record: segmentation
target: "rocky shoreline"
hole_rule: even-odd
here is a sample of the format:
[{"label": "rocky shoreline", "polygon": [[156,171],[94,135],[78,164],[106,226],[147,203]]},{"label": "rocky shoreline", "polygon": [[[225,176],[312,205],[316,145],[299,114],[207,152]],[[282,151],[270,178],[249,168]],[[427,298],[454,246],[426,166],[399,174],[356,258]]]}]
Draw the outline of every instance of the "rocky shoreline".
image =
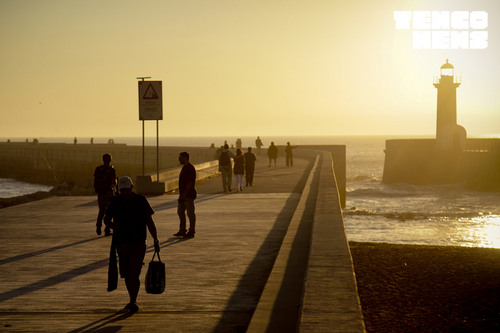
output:
[{"label": "rocky shoreline", "polygon": [[369,243],[349,242],[353,260],[361,305],[367,332],[379,332],[383,333],[398,332],[414,333],[431,332],[500,332],[500,249],[447,246],[407,245],[381,243]]},{"label": "rocky shoreline", "polygon": [[62,182],[56,185],[49,191],[40,191],[25,195],[8,198],[0,198],[0,208],[4,208],[47,198],[53,196],[88,196],[95,195],[95,192],[93,188],[93,180],[89,177],[85,177],[77,180],[70,180]]}]

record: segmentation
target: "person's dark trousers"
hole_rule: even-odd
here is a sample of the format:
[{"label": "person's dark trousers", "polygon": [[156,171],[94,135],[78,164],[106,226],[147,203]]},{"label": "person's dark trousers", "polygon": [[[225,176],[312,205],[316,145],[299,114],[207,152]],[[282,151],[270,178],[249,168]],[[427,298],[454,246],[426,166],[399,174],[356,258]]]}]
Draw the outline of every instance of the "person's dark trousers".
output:
[{"label": "person's dark trousers", "polygon": [[195,199],[190,198],[186,198],[184,202],[180,203],[178,203],[178,208],[177,212],[180,220],[180,224],[179,231],[187,231],[186,226],[187,222],[186,217],[186,212],[189,219],[190,225],[189,231],[195,234],[196,220],[194,201]]},{"label": "person's dark trousers", "polygon": [[230,165],[226,165],[228,166],[220,166],[219,168],[221,172],[222,178],[222,182],[224,191],[231,191],[232,179],[232,166]]},{"label": "person's dark trousers", "polygon": [[255,170],[254,166],[247,166],[245,170],[246,184],[252,186],[253,184],[254,168]]},{"label": "person's dark trousers", "polygon": [[[102,222],[106,211],[106,209],[109,204],[111,199],[114,195],[115,194],[111,191],[107,191],[109,192],[102,194],[98,194],[98,204],[99,210],[96,225],[96,227],[100,230],[102,226]],[[105,233],[108,234],[110,233],[110,228],[107,226],[105,226]]]},{"label": "person's dark trousers", "polygon": [[286,164],[287,168],[289,166],[293,167],[293,156],[286,156]]}]

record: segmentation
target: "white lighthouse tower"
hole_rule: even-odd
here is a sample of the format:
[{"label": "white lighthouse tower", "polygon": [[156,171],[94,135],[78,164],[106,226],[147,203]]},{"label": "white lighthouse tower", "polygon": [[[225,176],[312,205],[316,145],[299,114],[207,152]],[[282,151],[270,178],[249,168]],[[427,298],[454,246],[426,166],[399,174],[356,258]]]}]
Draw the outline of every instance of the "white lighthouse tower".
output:
[{"label": "white lighthouse tower", "polygon": [[449,63],[447,59],[445,64],[441,68],[440,78],[434,78],[434,86],[438,89],[437,98],[437,111],[436,134],[436,149],[443,150],[461,150],[465,149],[466,135],[466,130],[461,126],[457,124],[457,114],[456,89],[461,85],[461,77],[454,76],[454,67]]}]

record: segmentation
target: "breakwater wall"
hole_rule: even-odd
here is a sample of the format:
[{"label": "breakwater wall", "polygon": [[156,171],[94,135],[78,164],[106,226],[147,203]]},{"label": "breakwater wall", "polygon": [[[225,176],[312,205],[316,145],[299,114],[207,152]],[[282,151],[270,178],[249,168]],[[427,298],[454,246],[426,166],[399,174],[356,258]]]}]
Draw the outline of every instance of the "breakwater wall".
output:
[{"label": "breakwater wall", "polygon": [[406,140],[386,140],[384,172],[383,177],[383,183],[405,183],[417,185],[444,184],[452,184],[464,182],[466,189],[482,191],[500,191],[500,139],[467,139],[465,149],[461,150],[456,149],[440,150],[435,149],[436,139],[408,139]]},{"label": "breakwater wall", "polygon": [[[345,209],[346,203],[346,145],[307,145],[305,146],[300,146],[293,151],[296,156],[303,156],[307,154],[311,154],[310,150],[314,150],[313,154],[319,153],[316,151],[325,151],[330,153],[333,164],[333,170],[336,180],[341,207]],[[283,149],[284,152],[284,146]]]},{"label": "breakwater wall", "polygon": [[[113,156],[112,164],[115,168],[118,176],[129,176],[133,178],[143,174],[143,153],[142,146],[128,146],[124,144],[60,144],[48,143],[44,144],[22,143],[0,143],[0,177],[11,178],[38,183],[53,185],[68,179],[78,179],[84,177],[92,177],[96,166],[102,164],[102,155],[107,152]],[[178,158],[179,152],[186,151],[190,153],[192,163],[197,164],[214,159],[215,149],[211,148],[187,147],[159,147],[159,170],[174,168],[179,166]],[[146,146],[144,150],[144,173],[150,173],[157,171],[157,147]]]},{"label": "breakwater wall", "polygon": [[[216,149],[207,147],[159,147],[157,160],[157,146],[144,146],[144,171],[143,167],[143,146],[130,146],[123,144],[85,144],[45,143],[39,144],[2,142],[0,146],[0,178],[10,178],[37,183],[52,185],[68,180],[74,180],[88,177],[93,178],[94,169],[102,163],[102,154],[107,153],[112,154],[112,164],[115,168],[118,176],[128,176],[136,180],[141,177],[141,185],[151,183],[154,187],[157,180],[157,172],[159,168],[160,182],[165,182],[165,178],[175,178],[178,174],[179,167],[178,156],[181,151],[188,151],[190,155],[190,160],[192,164],[214,163]],[[345,208],[346,196],[346,145],[309,145],[299,147],[293,151],[296,157],[307,157],[316,156],[316,151],[328,151],[331,155],[339,192],[341,205]],[[284,163],[284,146],[278,146],[280,156],[277,163]],[[267,149],[262,149],[259,159],[267,159]],[[217,174],[214,165],[205,168],[212,174]],[[144,193],[150,192],[149,186],[143,189]],[[165,186],[165,191],[171,190],[171,185]],[[167,176],[172,172],[178,172],[173,176]],[[158,192],[154,188],[152,192]]]}]

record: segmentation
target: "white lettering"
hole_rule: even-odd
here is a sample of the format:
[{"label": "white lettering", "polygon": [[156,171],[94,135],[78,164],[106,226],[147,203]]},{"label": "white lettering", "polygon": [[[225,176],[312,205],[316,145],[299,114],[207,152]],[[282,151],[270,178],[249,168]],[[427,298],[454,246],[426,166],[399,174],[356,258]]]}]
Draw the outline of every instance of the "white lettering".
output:
[{"label": "white lettering", "polygon": [[[488,28],[488,13],[484,11],[452,11],[394,11],[394,19],[396,23],[396,29],[410,29],[410,24],[414,30],[412,31],[413,39],[413,49],[484,49],[488,47],[488,31],[469,31],[470,29],[481,30]],[[424,31],[432,29],[434,31]]]},{"label": "white lettering", "polygon": [[431,32],[429,31],[413,31],[413,48],[416,49],[431,49]]},{"label": "white lettering", "polygon": [[395,11],[394,14],[394,18],[396,21],[396,29],[409,29],[410,27],[410,22],[412,18],[412,12],[410,11]]},{"label": "white lettering", "polygon": [[464,49],[468,49],[469,47],[469,32],[467,31],[451,31],[451,49],[457,49],[459,48]]},{"label": "white lettering", "polygon": [[431,12],[429,11],[417,11],[413,12],[413,29],[431,29]]},{"label": "white lettering", "polygon": [[487,48],[488,44],[488,32],[486,31],[474,31],[470,33],[470,39],[471,37],[470,44],[470,49],[483,49]]},{"label": "white lettering", "polygon": [[441,12],[437,11],[433,11],[432,14],[432,29],[450,29],[450,12],[448,11],[443,11]]},{"label": "white lettering", "polygon": [[464,30],[469,29],[469,21],[468,23],[469,17],[469,12],[467,11],[453,11],[451,15],[451,27],[454,29],[460,30]]},{"label": "white lettering", "polygon": [[488,13],[483,11],[474,11],[470,13],[470,27],[473,29],[486,29],[488,26]]},{"label": "white lettering", "polygon": [[448,31],[433,31],[432,34],[432,48],[435,49],[449,49],[450,47],[450,32]]}]

